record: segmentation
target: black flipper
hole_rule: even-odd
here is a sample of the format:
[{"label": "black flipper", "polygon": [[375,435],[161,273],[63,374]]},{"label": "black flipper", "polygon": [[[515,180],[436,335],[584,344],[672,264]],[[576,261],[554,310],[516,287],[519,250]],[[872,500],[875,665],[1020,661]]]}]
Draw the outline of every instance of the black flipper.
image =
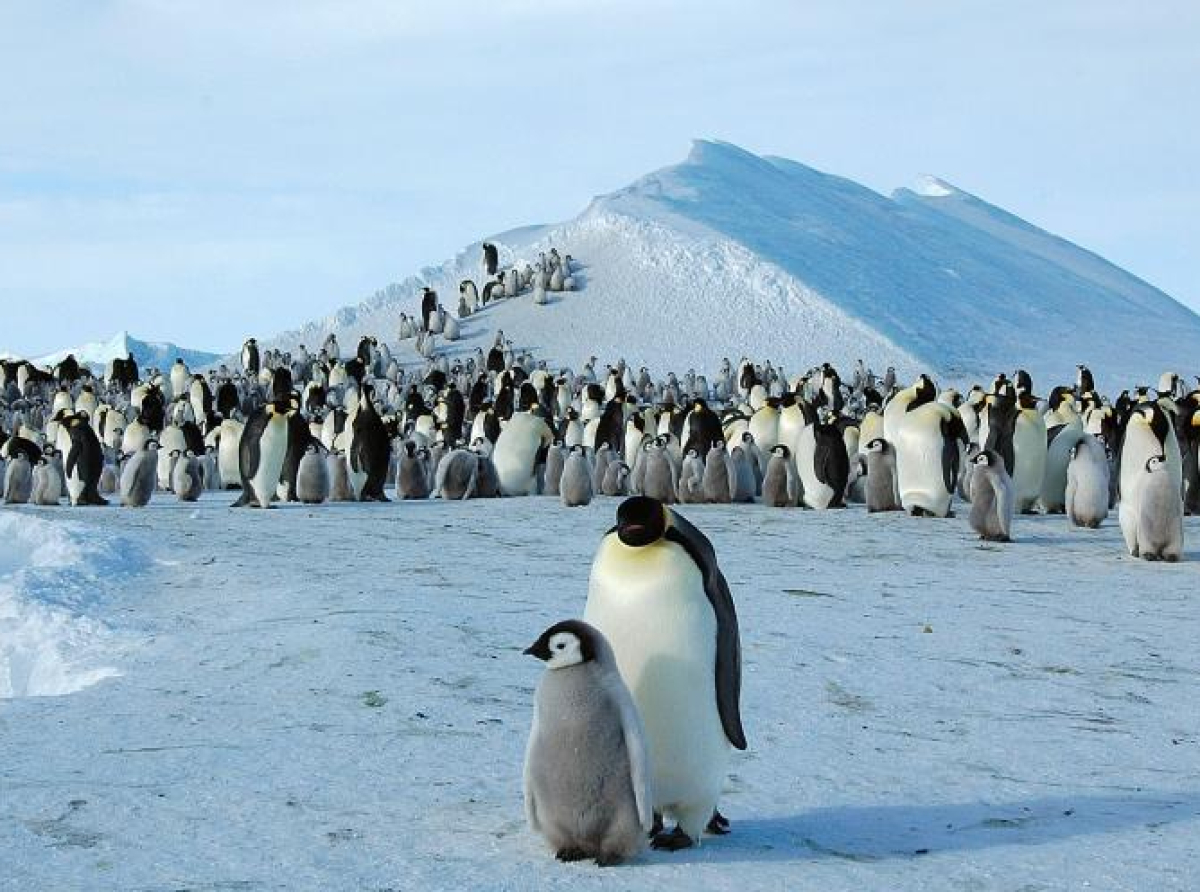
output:
[{"label": "black flipper", "polygon": [[706,594],[715,615],[717,626],[715,681],[718,710],[724,731],[731,745],[740,750],[746,750],[747,744],[740,716],[741,668],[740,639],[735,606],[727,583],[719,568],[714,550],[709,540],[694,526],[674,510],[670,512],[671,521],[664,538],[683,546],[701,570]]}]

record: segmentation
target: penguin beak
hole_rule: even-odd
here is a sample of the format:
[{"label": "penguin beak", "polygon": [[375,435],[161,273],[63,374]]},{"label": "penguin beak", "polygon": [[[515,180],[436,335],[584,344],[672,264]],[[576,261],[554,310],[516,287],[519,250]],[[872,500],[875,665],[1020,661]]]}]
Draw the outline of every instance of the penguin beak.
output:
[{"label": "penguin beak", "polygon": [[532,656],[540,660],[545,661],[549,659],[552,655],[546,641],[540,639],[532,645],[524,650],[522,655]]}]

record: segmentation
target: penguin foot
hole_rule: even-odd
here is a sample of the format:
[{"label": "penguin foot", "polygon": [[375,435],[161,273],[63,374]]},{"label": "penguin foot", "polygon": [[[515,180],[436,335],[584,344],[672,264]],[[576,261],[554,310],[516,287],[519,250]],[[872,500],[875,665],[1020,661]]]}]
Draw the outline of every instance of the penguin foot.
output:
[{"label": "penguin foot", "polygon": [[694,846],[696,842],[677,826],[673,830],[655,835],[651,842],[651,847],[657,850],[676,851]]},{"label": "penguin foot", "polygon": [[595,865],[602,867],[608,867],[620,864],[624,860],[621,855],[613,853],[602,853],[595,858]]},{"label": "penguin foot", "polygon": [[706,832],[715,835],[726,835],[730,833],[730,823],[728,819],[719,812],[719,810],[714,810],[713,815],[706,828]]},{"label": "penguin foot", "polygon": [[572,847],[561,849],[556,852],[556,859],[563,862],[575,862],[589,858],[588,854],[581,849]]},{"label": "penguin foot", "polygon": [[663,832],[664,828],[664,823],[661,813],[655,812],[653,815],[653,823],[648,835],[652,839]]}]

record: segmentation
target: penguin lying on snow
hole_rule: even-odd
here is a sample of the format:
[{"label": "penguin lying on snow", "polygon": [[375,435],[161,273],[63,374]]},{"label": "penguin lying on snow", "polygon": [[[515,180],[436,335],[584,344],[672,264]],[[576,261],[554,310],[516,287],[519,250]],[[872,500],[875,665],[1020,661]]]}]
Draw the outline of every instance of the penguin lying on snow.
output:
[{"label": "penguin lying on snow", "polygon": [[526,753],[524,775],[525,810],[530,828],[542,834],[561,862],[594,859],[600,866],[615,864],[642,851],[653,822],[649,763],[643,726],[629,692],[618,671],[611,647],[599,631],[583,622],[571,620],[552,625],[524,653],[544,661],[547,669],[537,687],[533,722]]},{"label": "penguin lying on snow", "polygon": [[636,496],[623,501],[617,512],[617,525],[603,538],[592,566],[584,619],[608,637],[622,675],[633,694],[648,735],[655,813],[671,815],[678,824],[672,831],[655,833],[653,847],[674,850],[697,844],[703,831],[724,832],[727,824],[715,809],[727,771],[730,746],[746,749],[740,714],[741,662],[739,629],[732,597],[710,541],[682,516],[651,497]]}]

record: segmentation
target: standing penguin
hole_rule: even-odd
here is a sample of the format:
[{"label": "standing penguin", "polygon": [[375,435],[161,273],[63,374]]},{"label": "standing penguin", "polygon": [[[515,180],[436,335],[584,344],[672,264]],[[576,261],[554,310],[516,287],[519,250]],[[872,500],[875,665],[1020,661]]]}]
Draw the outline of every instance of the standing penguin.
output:
[{"label": "standing penguin", "polygon": [[62,485],[58,474],[51,464],[51,460],[43,456],[34,467],[32,473],[31,503],[40,506],[59,506],[62,495]]},{"label": "standing penguin", "polygon": [[3,504],[25,504],[29,502],[32,495],[33,485],[33,477],[32,468],[28,455],[24,452],[17,452],[8,463],[4,481]]},{"label": "standing penguin", "polygon": [[145,507],[152,497],[156,484],[158,457],[158,441],[151,438],[146,440],[141,449],[128,458],[122,470],[120,481],[121,504],[126,507]]},{"label": "standing penguin", "polygon": [[884,412],[884,436],[896,451],[898,489],[903,507],[915,516],[949,516],[963,448],[967,445],[966,430],[956,409],[936,400],[937,390],[929,376],[921,375],[916,384],[897,393],[889,402]]},{"label": "standing penguin", "polygon": [[543,475],[543,487],[542,494],[549,496],[560,496],[560,483],[563,472],[568,451],[561,440],[555,440],[547,451],[546,460]]},{"label": "standing penguin", "polygon": [[424,499],[429,497],[429,476],[423,459],[414,441],[408,440],[403,443],[403,451],[400,456],[397,474],[397,493],[401,499]]},{"label": "standing penguin", "polygon": [[364,384],[360,391],[358,407],[353,416],[350,439],[347,451],[349,460],[351,481],[357,501],[389,501],[384,492],[391,455],[391,443],[383,422],[375,408],[373,400],[374,385]]},{"label": "standing penguin", "polygon": [[1011,525],[1015,499],[1012,479],[1008,473],[999,454],[991,450],[983,450],[972,460],[970,525],[982,540],[1005,542],[1011,541]]},{"label": "standing penguin", "polygon": [[[1120,462],[1119,477],[1120,501],[1118,515],[1125,543],[1130,554],[1137,557],[1142,550],[1139,538],[1143,510],[1141,487],[1152,478],[1165,473],[1176,496],[1182,501],[1182,462],[1178,441],[1168,414],[1157,402],[1145,402],[1134,407],[1129,414],[1120,448]],[[1149,459],[1157,456],[1165,460],[1161,466],[1156,465],[1153,474],[1149,469]],[[1156,501],[1157,507],[1163,507],[1162,501]]]},{"label": "standing penguin", "polygon": [[565,462],[559,488],[562,501],[566,507],[587,506],[592,500],[594,492],[594,485],[591,468],[584,447],[579,445],[571,448]]},{"label": "standing penguin", "polygon": [[1145,476],[1138,484],[1137,527],[1136,533],[1137,541],[1135,555],[1149,561],[1165,560],[1174,563],[1181,558],[1183,547],[1183,506],[1179,489],[1173,480],[1166,456],[1149,457],[1144,466]]},{"label": "standing penguin", "polygon": [[325,457],[326,466],[329,473],[330,485],[329,502],[342,502],[355,501],[355,497],[349,474],[349,465],[344,453],[340,450],[331,450]]},{"label": "standing penguin", "polygon": [[298,467],[295,484],[295,492],[298,499],[305,504],[321,504],[329,498],[331,483],[329,464],[321,452],[320,444],[313,438],[308,444]]},{"label": "standing penguin", "polygon": [[730,458],[723,441],[717,441],[708,451],[703,467],[701,482],[704,502],[722,504],[731,503],[736,481],[736,471],[731,465]]},{"label": "standing penguin", "polygon": [[616,526],[603,538],[592,566],[584,619],[602,632],[612,645],[621,675],[629,687],[646,728],[654,790],[654,811],[674,818],[678,825],[671,831],[655,834],[653,847],[674,850],[697,844],[706,825],[719,832],[727,822],[714,811],[727,773],[730,747],[747,748],[740,715],[741,671],[740,634],[733,600],[710,541],[682,516],[651,497],[637,496],[625,500],[618,509]]},{"label": "standing penguin", "polygon": [[1110,491],[1110,470],[1105,445],[1093,435],[1084,433],[1071,451],[1067,471],[1067,482],[1065,492],[1065,510],[1073,526],[1093,529],[1099,527],[1108,514]]},{"label": "standing penguin", "polygon": [[172,488],[180,501],[193,502],[198,500],[203,489],[203,481],[200,462],[193,451],[188,449],[176,463],[171,473]]},{"label": "standing penguin", "polygon": [[436,468],[434,491],[436,496],[445,500],[460,500],[470,498],[474,495],[478,470],[478,460],[473,452],[462,448],[452,450],[443,457]]},{"label": "standing penguin", "polygon": [[499,481],[501,493],[506,496],[522,496],[536,493],[537,467],[546,447],[553,441],[553,435],[543,417],[534,410],[515,413],[503,428],[495,443],[492,459]]},{"label": "standing penguin", "polygon": [[244,344],[241,353],[241,361],[242,367],[247,378],[256,378],[260,370],[260,358],[258,346],[255,338],[249,338]]},{"label": "standing penguin", "polygon": [[867,469],[866,500],[867,509],[869,513],[903,510],[898,493],[896,479],[896,462],[895,453],[890,444],[883,438],[876,438],[867,443],[865,455]]},{"label": "standing penguin", "polygon": [[645,731],[629,691],[619,674],[612,649],[598,630],[582,622],[571,620],[551,625],[525,653],[546,662],[546,671],[537,687],[532,727],[525,757],[524,780],[525,809],[529,826],[544,837],[560,861],[594,860],[601,865],[611,865],[641,852],[653,823],[653,806]]},{"label": "standing penguin", "polygon": [[270,507],[281,477],[290,441],[290,420],[297,410],[292,402],[276,402],[267,404],[256,410],[244,427],[239,443],[239,474],[242,484],[242,494],[232,507],[252,506],[265,509]]},{"label": "standing penguin", "polygon": [[677,501],[676,474],[667,450],[661,437],[643,446],[640,489],[641,493],[664,504],[672,504]]},{"label": "standing penguin", "polygon": [[802,491],[799,475],[791,456],[791,451],[787,445],[780,443],[771,448],[771,455],[762,484],[762,504],[778,508],[799,506],[802,496]]},{"label": "standing penguin", "polygon": [[109,504],[99,493],[99,484],[104,468],[103,448],[85,413],[78,413],[64,420],[63,424],[70,438],[64,468],[68,492],[73,506],[89,505],[102,506]]},{"label": "standing penguin", "polygon": [[625,496],[629,494],[629,482],[631,474],[631,469],[624,461],[616,460],[609,464],[601,489],[602,493],[607,496]]}]

